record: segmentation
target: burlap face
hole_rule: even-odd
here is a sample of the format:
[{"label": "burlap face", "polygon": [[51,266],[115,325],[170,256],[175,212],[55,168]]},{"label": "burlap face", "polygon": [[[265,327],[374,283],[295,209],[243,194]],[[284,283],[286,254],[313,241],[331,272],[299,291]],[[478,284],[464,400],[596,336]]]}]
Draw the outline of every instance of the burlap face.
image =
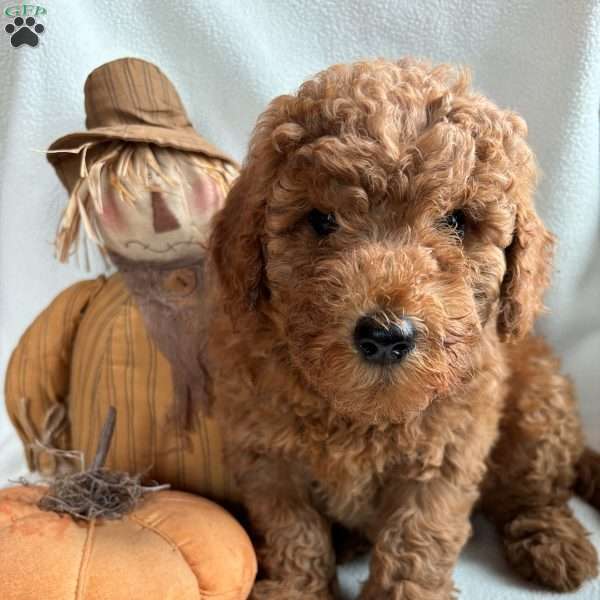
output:
[{"label": "burlap face", "polygon": [[[134,261],[165,263],[186,258],[201,257],[208,234],[208,224],[213,214],[222,206],[231,178],[221,161],[178,151],[143,145],[134,145],[130,157],[123,150],[115,162],[98,171],[98,182],[91,173],[90,181],[81,192],[90,196],[81,200],[98,242],[108,251]],[[124,158],[129,168],[120,168]]]}]

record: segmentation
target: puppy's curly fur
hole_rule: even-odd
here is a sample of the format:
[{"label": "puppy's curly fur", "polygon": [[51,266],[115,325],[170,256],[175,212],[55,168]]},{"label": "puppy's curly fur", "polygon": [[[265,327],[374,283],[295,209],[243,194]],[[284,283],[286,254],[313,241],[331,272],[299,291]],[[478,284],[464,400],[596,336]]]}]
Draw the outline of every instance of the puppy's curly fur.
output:
[{"label": "puppy's curly fur", "polygon": [[[334,66],[302,85],[297,94],[276,98],[258,121],[243,170],[214,224],[207,277],[214,277],[210,328],[215,411],[226,432],[229,464],[235,472],[254,528],[260,536],[263,578],[254,585],[254,599],[329,599],[336,593],[335,558],[331,540],[332,522],[363,533],[373,544],[370,575],[362,590],[361,599],[441,600],[453,597],[452,568],[470,532],[469,515],[478,501],[499,527],[509,560],[522,575],[558,590],[571,590],[596,573],[597,554],[566,504],[584,445],[572,391],[547,345],[530,333],[548,283],[553,240],[537,216],[532,201],[536,171],[523,120],[470,90],[466,72],[409,59],[398,62],[377,61]],[[388,327],[409,317],[416,331],[415,347],[400,363],[381,365],[366,362],[353,341],[357,320],[366,314]],[[336,221],[330,235],[318,235],[306,216],[315,209]],[[466,220],[463,240],[447,217],[459,209]]]}]

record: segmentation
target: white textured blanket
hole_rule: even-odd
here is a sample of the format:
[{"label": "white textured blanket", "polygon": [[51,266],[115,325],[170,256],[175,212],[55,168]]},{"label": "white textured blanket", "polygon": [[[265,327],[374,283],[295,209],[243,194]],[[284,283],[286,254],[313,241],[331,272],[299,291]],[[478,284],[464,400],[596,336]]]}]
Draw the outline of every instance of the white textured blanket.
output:
[{"label": "white textured blanket", "polygon": [[[42,154],[35,153],[60,135],[84,128],[82,85],[88,72],[105,61],[129,55],[156,62],[176,84],[196,126],[207,138],[241,159],[255,118],[273,96],[292,90],[305,78],[331,63],[366,57],[414,55],[472,66],[475,85],[502,105],[517,109],[529,123],[531,141],[544,174],[538,193],[538,209],[560,240],[553,288],[547,299],[552,311],[542,324],[577,384],[589,440],[600,449],[599,359],[600,355],[600,241],[599,128],[600,72],[600,0],[321,0],[222,0],[167,3],[157,0],[126,2],[41,0],[48,13],[37,18],[44,27],[38,47],[12,47],[5,26],[14,20],[2,15],[0,35],[0,377],[4,371],[10,351],[29,322],[66,285],[89,274],[56,263],[52,256],[52,240],[66,195]],[[482,522],[457,571],[457,581],[465,599],[501,600],[552,596],[523,586],[504,569],[495,538]],[[23,468],[21,449],[0,407],[0,484]],[[582,504],[576,506],[600,546],[600,517]],[[600,598],[600,582],[593,582],[571,597],[589,600]],[[349,587],[353,577],[346,575],[343,582]],[[364,580],[365,570],[352,571]],[[18,3],[6,1],[2,8]]]}]

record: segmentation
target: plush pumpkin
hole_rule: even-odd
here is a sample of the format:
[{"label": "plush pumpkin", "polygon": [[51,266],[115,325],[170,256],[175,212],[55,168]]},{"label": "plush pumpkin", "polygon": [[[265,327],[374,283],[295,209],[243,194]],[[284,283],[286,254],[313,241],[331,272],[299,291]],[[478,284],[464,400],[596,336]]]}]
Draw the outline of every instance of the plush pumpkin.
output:
[{"label": "plush pumpkin", "polygon": [[90,468],[80,472],[57,476],[49,487],[22,485],[0,491],[0,588],[3,600],[60,600],[73,597],[82,600],[199,600],[207,598],[223,600],[245,600],[250,592],[258,566],[251,542],[243,529],[229,513],[211,501],[182,492],[164,491],[165,485],[141,486],[139,476],[108,469],[104,465],[115,432],[116,410],[110,406]]},{"label": "plush pumpkin", "polygon": [[83,600],[197,600],[209,598],[213,600],[244,600],[249,594],[256,571],[256,559],[251,543],[243,529],[225,510],[208,500],[182,492],[161,491],[148,494],[138,508],[118,520],[76,520],[69,516],[41,510],[37,505],[47,489],[40,486],[18,486],[0,490],[0,587],[2,600],[63,600],[68,597]]}]

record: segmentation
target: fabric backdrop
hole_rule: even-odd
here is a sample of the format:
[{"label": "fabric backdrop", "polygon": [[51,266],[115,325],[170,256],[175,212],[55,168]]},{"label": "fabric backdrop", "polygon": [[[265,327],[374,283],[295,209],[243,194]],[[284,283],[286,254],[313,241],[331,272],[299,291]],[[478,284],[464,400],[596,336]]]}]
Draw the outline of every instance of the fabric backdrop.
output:
[{"label": "fabric backdrop", "polygon": [[[600,315],[597,306],[600,295],[599,174],[600,0],[350,0],[223,0],[168,3],[158,0],[131,0],[127,2],[42,0],[47,14],[37,18],[45,27],[38,47],[12,47],[3,27],[12,20],[2,15],[0,35],[0,374],[3,378],[10,351],[29,322],[64,287],[103,268],[97,260],[91,273],[55,262],[51,244],[66,195],[41,151],[60,135],[84,128],[82,87],[87,74],[102,62],[130,55],[156,62],[175,83],[196,127],[209,139],[240,160],[256,117],[272,97],[295,89],[301,81],[332,63],[368,57],[399,57],[407,54],[472,66],[475,86],[500,104],[518,110],[529,123],[530,139],[544,174],[536,201],[544,220],[560,238],[553,287],[546,299],[551,311],[541,324],[577,385],[589,442],[600,448],[599,358],[600,354]],[[490,528],[478,520],[475,535],[458,569],[457,582],[468,599],[502,600],[552,596],[524,586],[506,571]],[[21,447],[0,407],[0,484],[24,469]],[[577,510],[600,545],[600,516],[576,501]],[[572,597],[587,599],[600,598],[600,584],[597,580]],[[358,566],[344,581],[346,586],[366,575]],[[16,2],[3,2],[2,10]]]}]

